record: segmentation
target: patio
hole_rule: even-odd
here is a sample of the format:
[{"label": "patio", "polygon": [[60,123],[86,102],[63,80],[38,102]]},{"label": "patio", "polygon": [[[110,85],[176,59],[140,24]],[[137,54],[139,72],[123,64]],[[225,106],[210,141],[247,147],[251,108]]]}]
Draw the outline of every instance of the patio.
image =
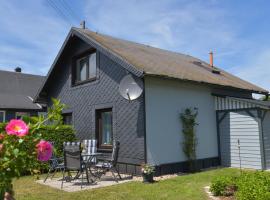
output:
[{"label": "patio", "polygon": [[117,182],[114,179],[111,173],[109,172],[104,175],[98,180],[93,183],[87,183],[86,181],[82,183],[84,184],[83,185],[81,189],[81,181],[80,179],[76,179],[69,182],[64,182],[62,190],[61,188],[62,179],[61,175],[57,177],[47,179],[47,180],[44,184],[44,179],[39,180],[35,181],[40,184],[44,185],[67,192],[75,192],[83,190],[88,190],[105,187],[109,186],[116,185],[136,180],[131,177],[133,176],[121,174],[122,179]]}]

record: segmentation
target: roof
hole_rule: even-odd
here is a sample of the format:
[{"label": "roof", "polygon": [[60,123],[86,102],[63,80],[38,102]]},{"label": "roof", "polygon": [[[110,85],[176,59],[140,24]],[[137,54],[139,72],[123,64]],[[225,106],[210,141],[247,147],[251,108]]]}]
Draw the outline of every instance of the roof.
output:
[{"label": "roof", "polygon": [[[53,70],[55,65],[70,37],[74,35],[78,36],[78,37],[94,47],[113,58],[123,66],[128,66],[130,71],[136,75],[141,76],[139,75],[159,76],[163,77],[208,84],[225,87],[243,90],[256,93],[268,94],[268,91],[260,87],[239,78],[223,70],[216,67],[212,67],[207,63],[197,58],[187,55],[157,48],[125,40],[94,32],[88,29],[76,28],[73,27],[66,39],[53,64],[48,74],[47,78],[44,82],[38,93],[39,94],[41,92]],[[35,101],[38,97],[37,94]]]},{"label": "roof", "polygon": [[25,109],[38,110],[42,108],[39,104],[37,104],[33,103],[33,99],[41,86],[44,79],[44,77],[43,76],[27,74],[18,72],[12,72],[0,70],[0,109]]},{"label": "roof", "polygon": [[199,59],[195,58],[191,56],[165,50],[137,43],[115,38],[110,36],[94,32],[87,29],[73,28],[75,30],[96,41],[104,47],[108,49],[118,55],[132,65],[142,71],[146,74],[151,75],[155,75],[169,77],[184,80],[194,81],[202,83],[206,83],[230,87],[252,91],[260,93],[268,93],[268,91],[264,89],[246,81],[239,78],[216,67],[214,68],[221,73],[219,74],[212,72],[213,68],[207,63]]}]

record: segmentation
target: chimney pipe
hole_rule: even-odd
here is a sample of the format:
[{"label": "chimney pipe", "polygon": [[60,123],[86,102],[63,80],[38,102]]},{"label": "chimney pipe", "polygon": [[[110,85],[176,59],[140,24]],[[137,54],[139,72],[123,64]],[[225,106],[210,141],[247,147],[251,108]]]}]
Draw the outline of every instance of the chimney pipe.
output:
[{"label": "chimney pipe", "polygon": [[85,29],[85,20],[81,21],[80,25],[82,29]]},{"label": "chimney pipe", "polygon": [[20,73],[21,73],[22,69],[20,67],[16,67],[14,71]]},{"label": "chimney pipe", "polygon": [[211,50],[209,53],[210,66],[213,67],[214,66],[213,61],[213,52]]}]

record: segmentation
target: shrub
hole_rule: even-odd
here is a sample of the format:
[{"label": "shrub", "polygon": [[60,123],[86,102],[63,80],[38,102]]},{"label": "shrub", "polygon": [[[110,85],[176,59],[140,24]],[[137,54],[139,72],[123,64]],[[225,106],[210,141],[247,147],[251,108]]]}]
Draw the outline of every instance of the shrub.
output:
[{"label": "shrub", "polygon": [[236,187],[235,183],[236,177],[226,176],[220,176],[213,180],[211,186],[210,185],[210,190],[214,195],[215,196],[228,196],[233,195],[236,189]]},{"label": "shrub", "polygon": [[76,139],[74,129],[73,130],[72,126],[66,125],[58,125],[58,126],[57,130],[53,125],[46,125],[48,126],[43,126],[39,129],[38,133],[42,134],[42,136],[45,140],[54,142],[54,146],[55,154],[59,156],[62,156],[63,150],[63,142],[70,141],[75,141]]},{"label": "shrub", "polygon": [[[58,125],[56,129],[54,125],[43,125],[45,126],[41,126],[38,131],[35,132],[41,134],[43,139],[54,142],[54,150],[56,155],[62,155],[63,149],[63,142],[68,141],[75,141],[76,139],[74,129],[73,130],[72,126],[66,125]],[[7,123],[0,123],[0,133],[4,131],[6,124]]]},{"label": "shrub", "polygon": [[[72,126],[66,125],[57,125],[57,129],[54,125],[44,125],[39,128],[36,132],[36,134],[41,134],[41,135],[44,140],[54,142],[54,152],[56,156],[63,156],[63,142],[68,141],[74,141],[76,140],[74,128],[73,130]],[[35,162],[35,168],[40,170],[40,172],[44,172],[48,170],[48,163]],[[7,123],[0,123],[0,133],[5,131],[4,130]],[[28,174],[30,173],[26,170],[23,174]],[[30,129],[31,131],[31,126]]]},{"label": "shrub", "polygon": [[236,182],[238,190],[237,189],[236,196],[237,200],[252,200],[250,199],[259,200],[266,200],[270,199],[270,176],[269,172],[244,172]]}]

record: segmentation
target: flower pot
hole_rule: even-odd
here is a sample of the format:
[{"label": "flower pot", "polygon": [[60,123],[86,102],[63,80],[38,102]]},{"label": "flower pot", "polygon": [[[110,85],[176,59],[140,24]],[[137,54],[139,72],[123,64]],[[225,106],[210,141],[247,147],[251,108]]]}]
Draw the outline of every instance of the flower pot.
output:
[{"label": "flower pot", "polygon": [[145,183],[153,183],[154,182],[153,177],[154,174],[152,173],[148,174],[142,173],[143,181]]}]

